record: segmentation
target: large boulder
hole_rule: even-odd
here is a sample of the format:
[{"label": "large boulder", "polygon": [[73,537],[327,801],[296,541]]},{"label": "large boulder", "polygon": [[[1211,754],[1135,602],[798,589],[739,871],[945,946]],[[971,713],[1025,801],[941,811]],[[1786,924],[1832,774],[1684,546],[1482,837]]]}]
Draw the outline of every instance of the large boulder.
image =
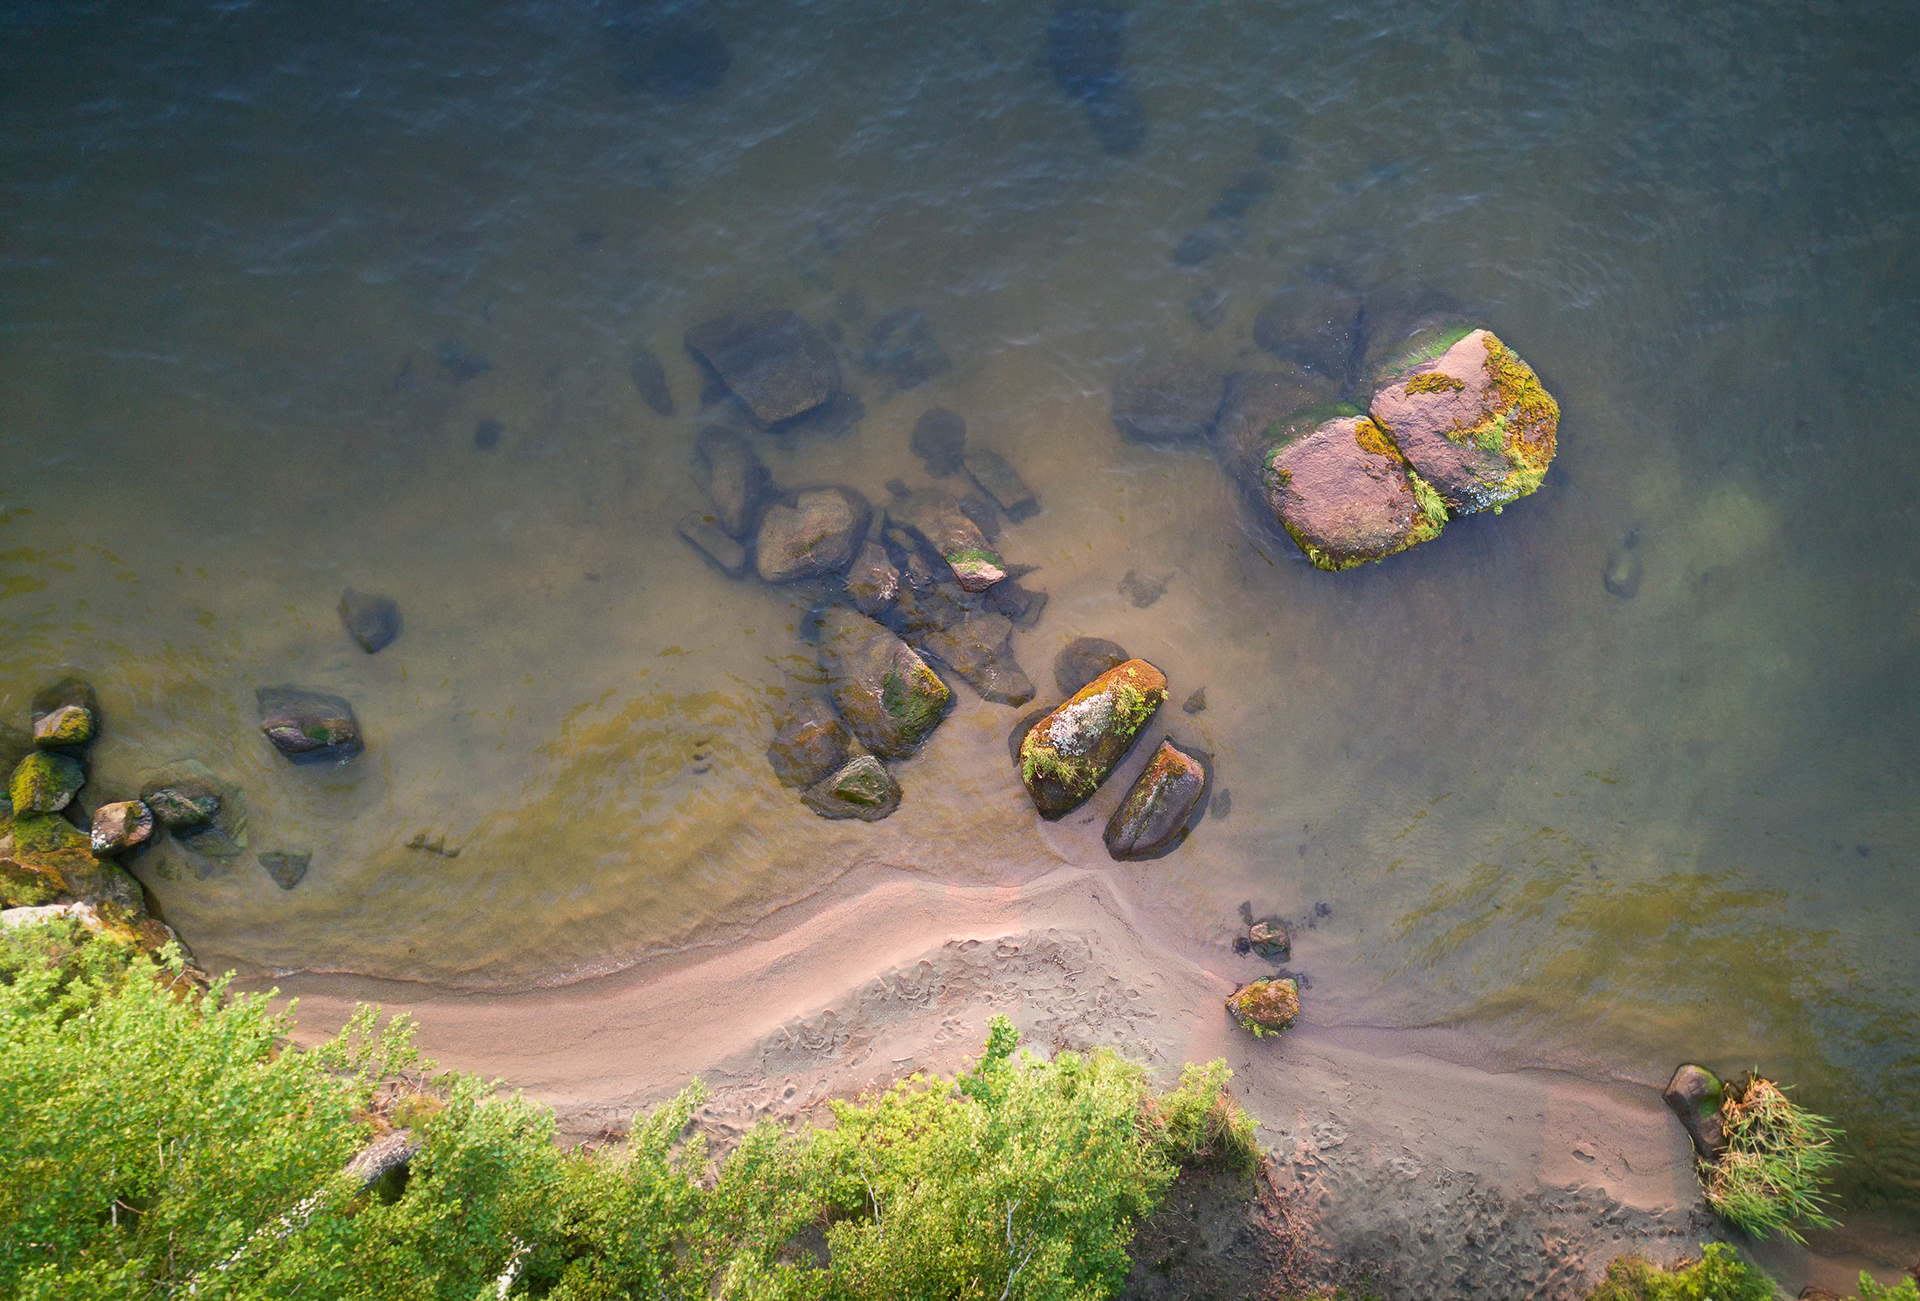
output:
[{"label": "large boulder", "polygon": [[980,593],[1008,576],[1007,566],[980,529],[951,495],[935,489],[916,492],[889,508],[889,522],[900,524],[930,547],[951,568],[960,588],[970,593]]},{"label": "large boulder", "polygon": [[1357,362],[1362,332],[1362,303],[1360,293],[1337,274],[1317,270],[1302,277],[1275,296],[1256,317],[1253,328],[1254,343],[1268,353],[1293,362],[1343,387]]},{"label": "large boulder", "polygon": [[758,423],[771,426],[803,414],[831,400],[841,389],[841,373],[834,347],[821,333],[790,311],[757,311],[728,314],[688,330],[684,340],[689,352],[712,369]]},{"label": "large boulder", "polygon": [[1263,483],[1265,455],[1273,448],[1275,429],[1297,412],[1335,402],[1338,385],[1295,366],[1284,370],[1242,371],[1229,374],[1213,433],[1219,458],[1235,480],[1259,490]]},{"label": "large boulder", "polygon": [[348,763],[364,749],[364,743],[350,703],[340,696],[289,686],[261,688],[256,692],[260,730],[283,756],[297,764]]},{"label": "large boulder", "polygon": [[30,754],[20,761],[11,775],[8,797],[17,814],[50,814],[66,808],[85,781],[85,771],[78,761],[64,754],[41,750]]},{"label": "large boulder", "polygon": [[696,441],[696,477],[712,501],[717,525],[734,539],[744,539],[752,532],[771,481],[767,470],[746,438],[717,424],[703,429]]},{"label": "large boulder", "polygon": [[827,612],[822,622],[818,660],[839,713],[860,743],[880,757],[901,757],[911,752],[941,721],[952,694],[944,682],[909,646],[874,620],[853,611],[835,608]]},{"label": "large boulder", "polygon": [[1444,503],[1408,466],[1380,426],[1363,415],[1339,415],[1320,421],[1321,412],[1308,412],[1279,429],[1275,447],[1266,455],[1264,481],[1265,496],[1276,518],[1315,566],[1333,572],[1391,555],[1439,535],[1447,517]]},{"label": "large boulder", "polygon": [[367,654],[377,653],[395,640],[402,629],[402,620],[397,602],[392,597],[359,592],[352,588],[346,588],[337,607],[343,626]]},{"label": "large boulder", "polygon": [[870,822],[882,820],[898,808],[902,789],[882,763],[871,755],[862,754],[852,759],[830,775],[807,789],[802,796],[803,802],[820,816],[831,819],[857,819]]},{"label": "large boulder", "polygon": [[1452,513],[1461,514],[1502,507],[1539,487],[1555,454],[1559,408],[1531,368],[1488,330],[1441,329],[1386,368],[1371,399],[1370,414],[1386,431],[1413,469],[1435,490]]},{"label": "large boulder", "polygon": [[799,491],[765,508],[754,548],[758,574],[766,582],[781,583],[840,574],[847,569],[869,528],[872,509],[861,493],[837,486]]},{"label": "large boulder", "polygon": [[769,762],[781,784],[804,789],[818,783],[844,764],[852,745],[847,729],[824,702],[814,699],[804,699],[796,704],[783,719],[767,751]]},{"label": "large boulder", "polygon": [[1702,1159],[1712,1162],[1720,1159],[1727,1147],[1720,1111],[1725,1097],[1725,1086],[1719,1078],[1705,1068],[1692,1064],[1683,1064],[1677,1070],[1662,1095],[1663,1099],[1680,1120]]},{"label": "large boulder", "polygon": [[1295,1022],[1300,1014],[1299,988],[1293,978],[1276,977],[1255,981],[1240,988],[1226,1000],[1226,1007],[1237,1023],[1258,1037],[1277,1035]]},{"label": "large boulder", "polygon": [[1152,858],[1174,846],[1184,836],[1206,787],[1206,771],[1200,759],[1183,751],[1169,740],[1164,739],[1106,826],[1104,837],[1111,858],[1124,861]]},{"label": "large boulder", "polygon": [[978,611],[969,613],[949,627],[927,631],[917,643],[919,650],[938,659],[991,703],[1015,706],[1031,701],[1035,693],[1032,682],[1015,659],[1010,644],[1013,623],[1002,614]]},{"label": "large boulder", "polygon": [[1166,697],[1166,677],[1145,660],[1133,659],[1103,673],[1029,730],[1020,747],[1020,769],[1023,782],[1038,811],[1049,819],[1061,817],[1089,799],[1129,750]]},{"label": "large boulder", "polygon": [[1091,637],[1078,637],[1057,653],[1054,665],[1056,682],[1062,694],[1073,695],[1102,674],[1131,658],[1124,648],[1111,640]]},{"label": "large boulder", "polygon": [[1112,420],[1122,434],[1145,442],[1166,442],[1205,438],[1210,433],[1221,404],[1224,382],[1223,374],[1204,358],[1190,354],[1150,354],[1129,367],[1111,387]]}]

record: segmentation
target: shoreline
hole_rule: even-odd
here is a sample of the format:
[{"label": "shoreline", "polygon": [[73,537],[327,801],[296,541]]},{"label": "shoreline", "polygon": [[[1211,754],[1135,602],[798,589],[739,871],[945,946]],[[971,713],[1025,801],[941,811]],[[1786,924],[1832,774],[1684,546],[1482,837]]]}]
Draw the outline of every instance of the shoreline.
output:
[{"label": "shoreline", "polygon": [[[1271,1190],[1306,1216],[1310,1252],[1331,1271],[1367,1270],[1392,1297],[1582,1297],[1613,1257],[1635,1251],[1666,1265],[1730,1234],[1704,1207],[1687,1138],[1652,1084],[1493,1062],[1461,1031],[1316,1025],[1310,991],[1301,1022],[1275,1043],[1237,1031],[1222,1006],[1236,980],[1154,941],[1111,874],[1063,865],[1023,883],[961,886],[894,871],[867,881],[859,870],[747,927],[741,938],[580,982],[484,995],[310,973],[238,982],[299,1000],[298,1042],[311,1043],[333,1032],[362,1000],[415,1017],[421,1051],[442,1066],[498,1078],[553,1107],[561,1134],[576,1141],[603,1136],[700,1077],[713,1092],[698,1121],[723,1143],[765,1117],[824,1119],[826,1099],[879,1088],[919,1071],[953,1074],[980,1051],[990,1016],[1008,1013],[1034,1052],[1110,1046],[1170,1082],[1184,1062],[1226,1058],[1236,1099],[1259,1121]],[[1896,1282],[1901,1237],[1843,1230],[1814,1240],[1832,1255],[1779,1243],[1738,1245],[1793,1292],[1810,1283],[1850,1293],[1860,1268]],[[1272,966],[1249,959],[1244,980]]]}]

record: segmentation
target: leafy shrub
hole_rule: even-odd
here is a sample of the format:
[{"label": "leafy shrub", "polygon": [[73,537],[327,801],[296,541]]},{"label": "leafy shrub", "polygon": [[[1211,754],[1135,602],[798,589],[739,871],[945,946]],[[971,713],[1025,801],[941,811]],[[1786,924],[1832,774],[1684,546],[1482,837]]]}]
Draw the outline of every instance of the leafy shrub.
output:
[{"label": "leafy shrub", "polygon": [[1805,1241],[1793,1225],[1800,1223],[1829,1228],[1836,1223],[1822,1212],[1828,1200],[1822,1191],[1828,1170],[1840,1160],[1831,1145],[1839,1131],[1825,1118],[1799,1108],[1772,1082],[1755,1077],[1739,1092],[1730,1088],[1720,1111],[1727,1147],[1722,1157],[1705,1171],[1708,1205],[1737,1227],[1758,1239],[1777,1233],[1798,1242]]},{"label": "leafy shrub", "polygon": [[1768,1276],[1742,1261],[1722,1243],[1706,1244],[1701,1260],[1667,1271],[1638,1256],[1623,1256],[1612,1261],[1600,1286],[1589,1295],[1588,1301],[1773,1301],[1776,1291]]}]

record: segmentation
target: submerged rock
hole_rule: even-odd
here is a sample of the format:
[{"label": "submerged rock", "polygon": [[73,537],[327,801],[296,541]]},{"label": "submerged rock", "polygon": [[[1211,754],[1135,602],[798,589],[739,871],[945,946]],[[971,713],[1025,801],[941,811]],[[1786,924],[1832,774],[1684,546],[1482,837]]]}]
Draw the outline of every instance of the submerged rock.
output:
[{"label": "submerged rock", "polygon": [[445,341],[437,346],[436,355],[443,369],[455,384],[464,383],[492,369],[488,358],[456,341]]},{"label": "submerged rock", "polygon": [[281,889],[289,891],[295,888],[307,873],[311,858],[311,852],[264,851],[257,855],[257,861]]},{"label": "submerged rock", "polygon": [[1090,130],[1103,151],[1116,156],[1128,156],[1138,152],[1143,145],[1149,129],[1149,121],[1144,104],[1131,80],[1123,76],[1089,93],[1084,99],[1084,112]]},{"label": "submerged rock", "polygon": [[101,715],[97,696],[91,684],[77,678],[66,678],[35,693],[30,702],[32,736],[35,747],[62,748],[86,744],[98,734]]},{"label": "submerged rock", "polygon": [[888,518],[905,526],[948,564],[961,588],[970,593],[982,592],[1008,576],[1005,561],[994,551],[978,525],[964,512],[952,496],[938,490],[923,490],[890,508]]},{"label": "submerged rock", "polygon": [[890,560],[884,547],[871,541],[862,544],[846,574],[845,589],[856,608],[869,617],[878,617],[895,602],[900,593],[901,572]]},{"label": "submerged rock", "polygon": [[850,610],[832,609],[825,616],[817,658],[838,711],[859,742],[880,757],[903,757],[919,745],[939,724],[952,695],[946,685],[908,645],[875,621]]},{"label": "submerged rock", "polygon": [[1166,697],[1166,677],[1145,660],[1134,659],[1108,670],[1035,725],[1022,742],[1020,750],[1020,776],[1041,816],[1058,819],[1089,799],[1131,747]]},{"label": "submerged rock", "polygon": [[1607,592],[1623,599],[1631,599],[1636,595],[1643,573],[1643,563],[1637,549],[1638,535],[1637,530],[1629,533],[1609,555],[1603,573],[1603,584]]},{"label": "submerged rock", "polygon": [[666,10],[657,13],[632,7],[616,15],[607,30],[620,78],[629,88],[674,97],[686,97],[718,87],[732,63],[731,49],[719,29],[707,23]]},{"label": "submerged rock", "polygon": [[937,658],[989,702],[1016,707],[1031,700],[1035,694],[1032,682],[1015,659],[1009,642],[1013,626],[1008,618],[997,613],[972,612],[950,627],[929,631],[918,643],[920,650]]},{"label": "submerged rock", "polygon": [[1206,772],[1200,760],[1164,739],[1108,823],[1103,836],[1111,858],[1124,861],[1156,857],[1183,839],[1206,788]]},{"label": "submerged rock", "polygon": [[1359,292],[1336,275],[1320,272],[1301,279],[1274,297],[1254,319],[1253,340],[1264,352],[1289,360],[1344,387],[1359,359],[1358,352],[1362,336],[1362,304]]},{"label": "submerged rock", "polygon": [[753,532],[761,505],[771,486],[771,477],[752,446],[737,433],[715,424],[703,429],[696,440],[696,476],[713,503],[716,524],[731,537],[742,540]]},{"label": "submerged rock", "polygon": [[730,577],[738,578],[744,575],[749,554],[744,546],[719,526],[715,515],[695,513],[681,518],[675,527],[682,538]]},{"label": "submerged rock", "polygon": [[961,467],[965,446],[966,426],[963,417],[945,408],[936,406],[923,413],[916,422],[910,440],[911,449],[924,463],[930,475],[937,478],[950,476]]},{"label": "submerged rock", "polygon": [[344,627],[367,654],[377,653],[395,640],[401,631],[402,623],[398,603],[388,596],[361,593],[347,587],[340,600],[338,609]]},{"label": "submerged rock", "polygon": [[1212,428],[1222,400],[1223,376],[1209,361],[1191,354],[1149,355],[1128,368],[1113,385],[1111,396],[1113,422],[1123,435],[1143,441],[1160,442],[1204,438]]},{"label": "submerged rock", "polygon": [[1258,1037],[1280,1033],[1296,1021],[1300,1012],[1299,988],[1293,978],[1270,978],[1253,982],[1240,988],[1226,1000],[1226,1007],[1237,1023]]},{"label": "submerged rock", "polygon": [[1010,464],[997,453],[989,449],[981,448],[964,452],[962,464],[972,481],[1005,512],[1009,520],[1015,523],[1023,522],[1038,512],[1039,506],[1036,496]]},{"label": "submerged rock", "polygon": [[951,362],[934,338],[924,313],[912,308],[901,308],[881,316],[870,329],[862,361],[867,370],[888,376],[900,389],[910,389],[951,370]]},{"label": "submerged rock", "polygon": [[1390,366],[1372,397],[1369,414],[1383,427],[1412,467],[1456,515],[1501,507],[1538,489],[1555,454],[1559,408],[1530,367],[1487,329],[1443,328]]},{"label": "submerged rock", "polygon": [[1036,626],[1049,599],[1047,593],[1027,588],[1016,580],[1008,579],[992,586],[985,595],[989,605],[995,611],[1006,616],[1017,629],[1029,630]]},{"label": "submerged rock", "polygon": [[629,373],[637,391],[647,406],[660,416],[667,417],[675,414],[676,407],[661,360],[645,346],[637,346],[631,355]]},{"label": "submerged rock", "polygon": [[757,571],[764,582],[780,583],[839,574],[847,568],[869,527],[872,511],[864,496],[849,488],[829,487],[802,491],[769,506],[763,513],[755,548]]},{"label": "submerged rock", "polygon": [[883,764],[871,755],[859,755],[803,793],[802,798],[809,808],[823,817],[836,820],[852,818],[870,822],[882,820],[898,808],[902,792],[897,782]]},{"label": "submerged rock", "polygon": [[1711,1162],[1720,1160],[1727,1147],[1720,1111],[1725,1095],[1724,1083],[1711,1072],[1697,1065],[1685,1064],[1678,1068],[1662,1095],[1663,1099],[1680,1120],[1702,1159]]},{"label": "submerged rock", "polygon": [[1117,587],[1118,593],[1127,597],[1130,603],[1137,609],[1149,608],[1163,596],[1173,576],[1171,572],[1156,579],[1143,576],[1130,568],[1123,577]]},{"label": "submerged rock", "polygon": [[346,763],[363,751],[364,743],[350,703],[340,696],[288,686],[261,688],[256,693],[261,730],[280,753],[296,764]]},{"label": "submerged rock", "polygon": [[1048,68],[1060,90],[1075,98],[1084,98],[1120,77],[1126,42],[1126,10],[1115,0],[1059,0],[1051,12],[1045,34],[1045,55]]},{"label": "submerged rock", "polygon": [[759,424],[771,426],[792,419],[830,401],[841,389],[839,361],[829,340],[789,310],[731,313],[690,329],[684,338],[689,351],[713,370]]},{"label": "submerged rock", "polygon": [[1447,517],[1443,502],[1405,462],[1379,425],[1364,416],[1337,416],[1314,425],[1318,412],[1305,414],[1280,432],[1280,441],[1266,460],[1265,492],[1274,515],[1314,565],[1333,572],[1391,555],[1439,535]]},{"label": "submerged rock", "polygon": [[1287,370],[1245,371],[1229,375],[1214,429],[1215,446],[1222,462],[1235,479],[1258,490],[1263,482],[1265,456],[1273,448],[1275,428],[1300,411],[1335,402],[1338,386],[1324,378],[1295,367]]},{"label": "submerged rock", "polygon": [[785,786],[805,788],[815,785],[844,764],[853,743],[845,727],[825,702],[807,698],[797,703],[782,721],[767,751],[768,760],[778,780]]},{"label": "submerged rock", "polygon": [[1131,658],[1124,648],[1111,640],[1082,636],[1072,641],[1056,655],[1054,667],[1056,682],[1062,694],[1072,695],[1101,675]]},{"label": "submerged rock", "polygon": [[11,774],[9,794],[15,814],[50,814],[66,808],[85,781],[85,771],[78,761],[66,755],[50,751],[36,751],[22,759]]},{"label": "submerged rock", "polygon": [[1182,706],[1183,711],[1190,715],[1196,715],[1207,710],[1207,701],[1204,687],[1196,689],[1187,699]]},{"label": "submerged rock", "polygon": [[155,827],[155,818],[147,806],[140,800],[107,803],[94,812],[90,828],[90,849],[96,855],[112,856],[125,852],[149,840]]},{"label": "submerged rock", "polygon": [[225,796],[224,784],[206,766],[194,760],[181,760],[170,764],[148,777],[141,787],[140,798],[162,825],[176,831],[210,822],[221,810]]}]

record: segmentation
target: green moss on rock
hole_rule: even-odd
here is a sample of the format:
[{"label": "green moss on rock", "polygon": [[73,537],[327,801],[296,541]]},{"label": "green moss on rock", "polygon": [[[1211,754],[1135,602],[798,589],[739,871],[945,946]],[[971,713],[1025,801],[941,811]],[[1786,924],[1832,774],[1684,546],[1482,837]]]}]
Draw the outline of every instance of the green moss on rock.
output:
[{"label": "green moss on rock", "polygon": [[18,814],[53,813],[65,808],[85,781],[84,769],[77,761],[65,755],[46,751],[37,751],[20,761],[10,778],[9,795],[13,808]]},{"label": "green moss on rock", "polygon": [[1258,1037],[1279,1034],[1295,1022],[1300,1014],[1299,988],[1293,978],[1270,978],[1253,982],[1241,988],[1226,1000],[1226,1007],[1237,1023]]},{"label": "green moss on rock", "polygon": [[1166,676],[1145,660],[1131,659],[1100,675],[1033,727],[1022,741],[1019,762],[1023,782],[1041,815],[1055,819],[1077,807],[1093,794],[1131,747],[1166,698]]}]

